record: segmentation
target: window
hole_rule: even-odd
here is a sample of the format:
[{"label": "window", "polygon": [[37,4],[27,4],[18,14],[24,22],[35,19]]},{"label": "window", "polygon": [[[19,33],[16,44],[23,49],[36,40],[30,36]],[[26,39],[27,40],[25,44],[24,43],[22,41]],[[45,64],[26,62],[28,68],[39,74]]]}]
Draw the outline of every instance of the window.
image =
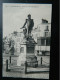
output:
[{"label": "window", "polygon": [[40,47],[41,43],[41,39],[37,39],[37,43]]},{"label": "window", "polygon": [[37,44],[40,46],[45,46],[45,38],[40,38],[42,39],[37,39]]},{"label": "window", "polygon": [[45,39],[43,37],[41,40],[41,46],[45,46]]},{"label": "window", "polygon": [[42,51],[42,55],[45,55],[45,51]]},{"label": "window", "polygon": [[47,38],[46,41],[46,45],[49,46],[50,46],[50,38]]},{"label": "window", "polygon": [[24,47],[21,47],[20,50],[21,53],[24,53]]},{"label": "window", "polygon": [[45,32],[45,37],[50,37],[51,33],[49,32]]},{"label": "window", "polygon": [[48,37],[48,32],[45,32],[45,37]]}]

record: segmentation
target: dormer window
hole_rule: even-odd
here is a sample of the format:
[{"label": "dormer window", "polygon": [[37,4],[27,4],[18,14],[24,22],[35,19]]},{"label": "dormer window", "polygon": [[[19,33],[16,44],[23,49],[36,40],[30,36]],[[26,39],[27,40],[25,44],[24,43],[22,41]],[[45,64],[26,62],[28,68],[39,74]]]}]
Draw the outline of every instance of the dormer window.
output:
[{"label": "dormer window", "polygon": [[49,22],[45,19],[42,19],[42,23],[47,23]]}]

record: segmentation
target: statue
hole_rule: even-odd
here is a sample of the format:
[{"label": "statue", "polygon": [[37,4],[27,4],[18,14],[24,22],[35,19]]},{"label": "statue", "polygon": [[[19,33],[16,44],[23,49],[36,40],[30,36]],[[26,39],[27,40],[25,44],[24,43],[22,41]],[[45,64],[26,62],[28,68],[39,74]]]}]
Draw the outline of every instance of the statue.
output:
[{"label": "statue", "polygon": [[[27,39],[31,36],[31,32],[33,28],[34,24],[34,22],[32,18],[31,20],[31,15],[29,13],[28,18],[28,20],[27,18],[22,28],[21,29],[23,28],[23,32],[26,39]],[[25,25],[27,24],[27,29]]]}]

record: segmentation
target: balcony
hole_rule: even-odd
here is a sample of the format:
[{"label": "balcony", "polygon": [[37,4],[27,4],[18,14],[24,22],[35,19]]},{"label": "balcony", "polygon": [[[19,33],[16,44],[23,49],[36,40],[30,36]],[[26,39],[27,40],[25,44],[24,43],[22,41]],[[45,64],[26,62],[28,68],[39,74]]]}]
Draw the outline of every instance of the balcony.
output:
[{"label": "balcony", "polygon": [[50,51],[50,46],[37,46],[36,45],[35,50],[44,51]]}]

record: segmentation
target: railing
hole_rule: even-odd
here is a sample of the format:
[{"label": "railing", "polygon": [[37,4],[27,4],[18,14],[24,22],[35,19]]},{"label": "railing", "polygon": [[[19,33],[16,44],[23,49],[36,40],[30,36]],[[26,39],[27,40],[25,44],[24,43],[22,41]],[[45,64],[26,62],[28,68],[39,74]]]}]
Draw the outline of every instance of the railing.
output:
[{"label": "railing", "polygon": [[[49,68],[50,65],[50,63],[44,60],[43,60],[42,56],[41,59],[34,62],[31,61],[31,62],[28,62],[26,61],[24,65],[26,67],[24,68],[25,73],[27,73],[27,69],[28,67],[32,67],[32,68]],[[15,64],[17,66],[16,63],[17,63],[17,60],[14,60],[13,57],[11,61],[10,60],[6,60],[6,71],[10,71],[11,69],[16,69],[14,67]],[[37,62],[40,61],[40,64]],[[16,67],[17,69],[18,67]],[[12,68],[11,68],[12,65]],[[28,65],[28,64],[30,64]],[[29,66],[29,65],[31,65]],[[22,69],[22,68],[20,67]],[[11,59],[11,58],[10,58]],[[5,62],[5,61],[4,61]]]},{"label": "railing", "polygon": [[[30,67],[35,67],[33,66],[40,67],[45,67],[45,68],[50,66],[50,63],[46,61],[43,60],[41,56],[41,59],[34,62],[30,61],[31,62],[27,62],[27,66],[28,68],[30,64]],[[41,64],[38,63],[39,61],[40,63]]]}]

